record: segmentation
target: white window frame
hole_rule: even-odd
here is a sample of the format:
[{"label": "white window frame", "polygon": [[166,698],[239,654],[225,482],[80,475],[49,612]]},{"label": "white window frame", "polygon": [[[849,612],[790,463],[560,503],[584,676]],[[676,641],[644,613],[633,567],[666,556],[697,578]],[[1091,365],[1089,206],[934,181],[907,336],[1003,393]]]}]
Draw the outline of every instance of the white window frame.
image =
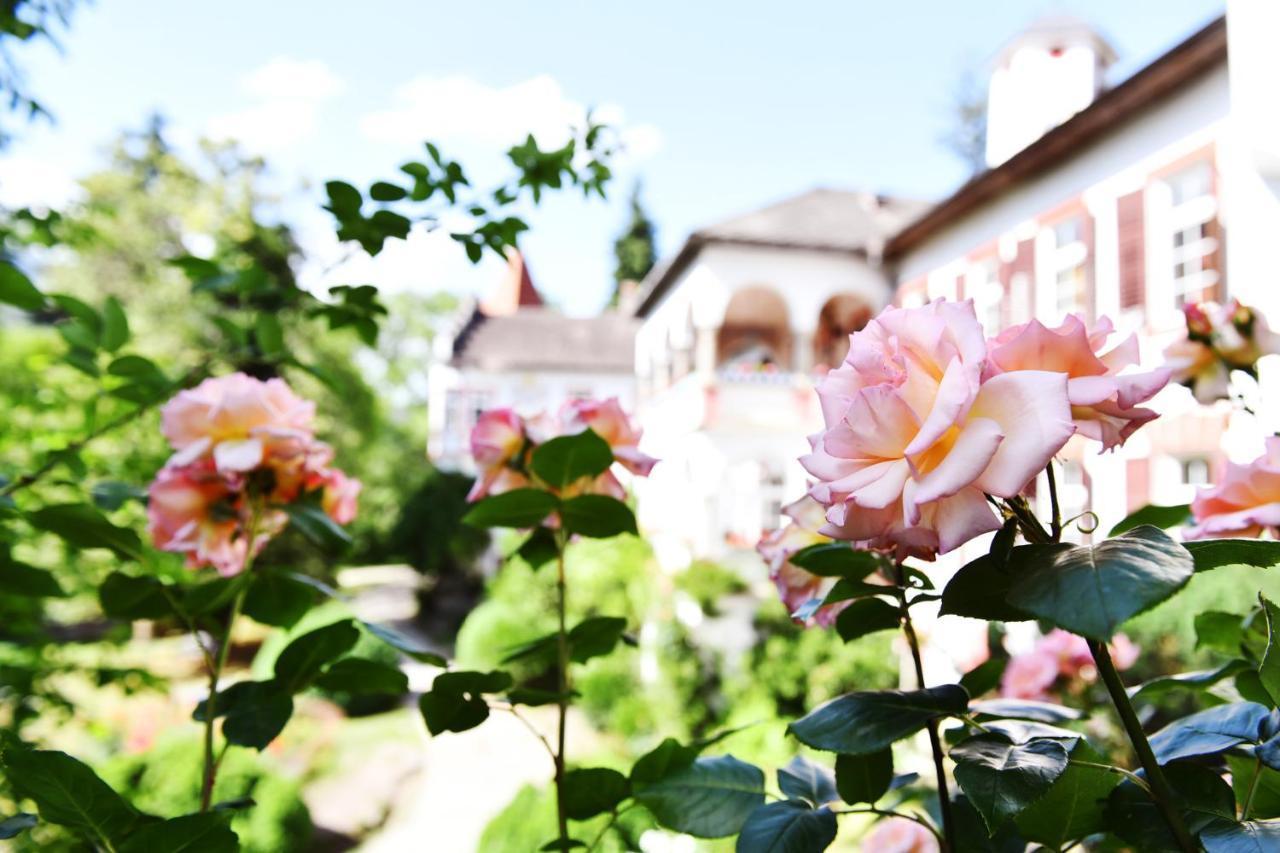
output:
[{"label": "white window frame", "polygon": [[[1050,267],[1049,292],[1050,296],[1049,315],[1054,321],[1058,321],[1073,313],[1083,313],[1087,311],[1087,272],[1085,267],[1088,257],[1088,249],[1083,238],[1084,223],[1083,214],[1076,214],[1056,222],[1050,229],[1052,248]],[[1060,229],[1071,223],[1076,223],[1075,238],[1065,243],[1059,243]],[[1069,296],[1069,301],[1064,301],[1063,274],[1070,274],[1072,292]]]},{"label": "white window frame", "polygon": [[[1164,181],[1167,187],[1170,206],[1167,221],[1168,272],[1174,309],[1181,310],[1189,294],[1197,294],[1218,284],[1218,271],[1205,268],[1205,261],[1218,247],[1218,240],[1205,235],[1208,225],[1217,217],[1218,207],[1212,184],[1212,164],[1202,160],[1168,176]],[[1194,172],[1201,172],[1208,178],[1199,194],[1181,200],[1177,199],[1179,180],[1190,178]],[[1201,237],[1176,245],[1178,235],[1194,229],[1200,231]]]}]

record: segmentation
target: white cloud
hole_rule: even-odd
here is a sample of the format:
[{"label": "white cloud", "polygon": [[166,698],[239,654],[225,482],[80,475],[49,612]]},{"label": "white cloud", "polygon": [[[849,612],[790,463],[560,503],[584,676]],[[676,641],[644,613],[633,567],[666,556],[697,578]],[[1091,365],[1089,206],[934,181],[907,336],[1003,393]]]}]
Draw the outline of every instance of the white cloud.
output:
[{"label": "white cloud", "polygon": [[[380,142],[411,145],[426,139],[473,144],[489,148],[504,148],[522,140],[530,132],[544,148],[564,143],[571,127],[583,125],[587,107],[567,96],[558,82],[548,75],[539,75],[505,87],[494,87],[461,74],[438,77],[420,76],[401,86],[395,93],[395,106],[362,116],[359,127],[365,138]],[[613,103],[595,108],[592,116],[617,128],[630,160],[652,156],[662,146],[662,133],[652,125],[627,125],[624,110]]]},{"label": "white cloud", "polygon": [[235,139],[256,152],[277,152],[294,146],[316,131],[321,104],[343,92],[346,84],[320,60],[300,60],[278,57],[243,76],[240,81],[241,89],[257,102],[243,109],[213,117],[206,123],[206,133],[214,139]]},{"label": "white cloud", "polygon": [[54,161],[28,155],[12,155],[0,160],[0,204],[9,207],[41,207],[60,208],[78,193],[78,186],[67,170]]}]

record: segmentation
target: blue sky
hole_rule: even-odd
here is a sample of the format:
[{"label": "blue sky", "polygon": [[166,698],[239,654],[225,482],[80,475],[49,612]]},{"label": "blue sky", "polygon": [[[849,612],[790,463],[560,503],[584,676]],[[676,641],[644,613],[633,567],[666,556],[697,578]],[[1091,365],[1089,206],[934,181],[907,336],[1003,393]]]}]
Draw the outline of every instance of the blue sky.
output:
[{"label": "blue sky", "polygon": [[[238,136],[269,159],[286,218],[296,223],[319,268],[339,257],[319,205],[321,183],[332,176],[360,182],[394,174],[399,163],[420,155],[420,139],[433,138],[474,170],[478,181],[500,172],[500,152],[526,129],[550,135],[585,106],[602,107],[623,126],[632,147],[609,203],[559,197],[533,213],[525,248],[535,281],[549,298],[574,313],[594,312],[610,292],[612,238],[622,225],[630,182],[641,177],[664,255],[674,251],[689,230],[817,185],[856,188],[939,198],[964,180],[965,168],[939,141],[951,121],[956,83],[967,69],[980,72],[1001,43],[1043,12],[1069,12],[1095,24],[1121,54],[1114,74],[1119,80],[1221,12],[1222,0],[1072,0],[1065,2],[898,0],[890,3],[842,2],[526,2],[261,2],[177,3],[160,0],[100,0],[76,10],[62,53],[42,47],[23,54],[35,92],[58,117],[55,127],[30,127],[0,159],[0,201],[64,199],[71,179],[93,168],[112,135],[157,109],[170,119],[179,143],[205,134]],[[492,263],[473,271],[447,239],[417,235],[373,262],[356,258],[328,274],[326,282],[369,280],[390,289],[481,291],[500,272]]]}]

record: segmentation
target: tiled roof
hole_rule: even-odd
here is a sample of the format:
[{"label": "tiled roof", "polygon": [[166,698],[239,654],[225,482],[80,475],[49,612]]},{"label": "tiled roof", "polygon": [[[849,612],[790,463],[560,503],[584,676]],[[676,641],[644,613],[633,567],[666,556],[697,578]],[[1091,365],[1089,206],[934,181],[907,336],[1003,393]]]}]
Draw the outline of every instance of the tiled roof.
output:
[{"label": "tiled roof", "polygon": [[594,317],[567,317],[547,308],[524,308],[507,316],[488,316],[479,310],[475,310],[454,341],[452,365],[496,372],[513,371],[562,371],[631,374],[634,369],[634,338],[638,323],[634,318],[613,311]]}]

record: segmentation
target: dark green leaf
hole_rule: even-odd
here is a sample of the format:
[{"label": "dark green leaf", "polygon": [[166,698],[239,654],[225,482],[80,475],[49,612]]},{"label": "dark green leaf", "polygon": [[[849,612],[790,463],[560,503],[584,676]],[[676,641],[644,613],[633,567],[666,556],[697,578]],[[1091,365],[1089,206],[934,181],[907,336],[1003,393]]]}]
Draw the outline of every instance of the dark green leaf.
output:
[{"label": "dark green leaf", "polygon": [[222,853],[236,853],[240,848],[239,839],[229,826],[230,815],[217,811],[183,816],[144,826],[132,835],[119,849],[119,853]]},{"label": "dark green leaf", "polygon": [[861,579],[883,565],[883,558],[872,552],[861,550],[855,550],[848,542],[832,542],[812,545],[802,549],[791,556],[789,562],[815,575],[845,577]]},{"label": "dark green leaf", "polygon": [[32,814],[21,812],[0,821],[0,840],[12,839],[24,831],[38,824],[38,818]]},{"label": "dark green leaf", "polygon": [[48,571],[9,559],[4,553],[0,551],[0,587],[6,595],[29,597],[64,597],[66,593],[52,574]]},{"label": "dark green leaf", "polygon": [[554,495],[539,489],[517,489],[483,499],[472,505],[462,519],[464,523],[477,527],[500,527],[527,528],[539,525],[556,509],[559,503]]},{"label": "dark green leaf", "polygon": [[1017,575],[1008,593],[1008,603],[1069,631],[1097,640],[1108,640],[1125,620],[1169,598],[1189,580],[1194,570],[1193,560],[1185,548],[1154,527],[1143,526],[1094,546],[1081,546],[1058,552],[1041,564]]},{"label": "dark green leaf", "polygon": [[842,639],[848,642],[874,632],[899,628],[901,616],[898,608],[878,598],[864,598],[852,602],[837,615],[835,626]]},{"label": "dark green leaf", "polygon": [[536,571],[548,563],[556,559],[558,552],[555,533],[546,527],[536,527],[516,551],[515,555],[524,561],[531,569]]},{"label": "dark green leaf", "polygon": [[643,784],[657,781],[672,772],[685,768],[692,764],[699,754],[697,747],[684,745],[672,738],[666,738],[656,747],[636,760],[632,768],[630,776],[633,784]]},{"label": "dark green leaf", "polygon": [[916,691],[876,691],[854,692],[831,700],[789,726],[788,730],[802,742],[816,749],[855,755],[881,751],[897,741],[922,729],[929,720],[942,716],[965,713],[968,706],[968,695],[959,685],[945,685]]},{"label": "dark green leaf", "polygon": [[325,186],[329,201],[328,207],[338,219],[343,220],[358,216],[363,200],[359,190],[347,183],[340,181],[328,181]]},{"label": "dark green leaf", "polygon": [[351,539],[344,529],[334,521],[317,503],[310,501],[296,501],[283,507],[290,519],[291,524],[315,544],[327,550],[342,552],[351,545]]},{"label": "dark green leaf", "polygon": [[624,503],[606,495],[583,495],[562,501],[560,515],[565,531],[593,538],[607,538],[628,533],[633,535],[637,533],[636,521],[631,509]]},{"label": "dark green leaf", "polygon": [[950,751],[950,756],[956,763],[954,774],[958,784],[983,818],[990,834],[1046,793],[1067,768],[1068,756],[1066,748],[1056,740],[1034,740],[1024,744],[1013,744],[1001,736],[993,734],[980,734],[963,742]]},{"label": "dark green leaf", "polygon": [[107,371],[110,375],[139,379],[158,384],[165,384],[168,380],[155,363],[144,357],[132,354],[117,357],[109,364]]},{"label": "dark green leaf", "polygon": [[1187,524],[1191,519],[1191,509],[1189,504],[1165,506],[1151,504],[1140,508],[1127,516],[1110,529],[1108,536],[1114,537],[1140,526],[1147,525],[1166,530]]},{"label": "dark green leaf", "polygon": [[99,600],[104,613],[110,617],[124,619],[158,619],[174,613],[172,604],[165,592],[165,585],[157,578],[149,576],[136,577],[114,572],[106,578],[99,589]]},{"label": "dark green leaf", "polygon": [[274,571],[261,571],[254,576],[244,601],[244,613],[261,624],[282,627],[289,627],[296,623],[309,609],[315,597],[313,589],[288,575]]},{"label": "dark green leaf", "polygon": [[296,693],[309,685],[327,664],[350,650],[359,638],[359,632],[352,620],[344,620],[313,630],[294,639],[281,653],[275,663],[274,672],[283,689],[290,693]]},{"label": "dark green leaf", "polygon": [[1242,823],[1220,819],[1208,825],[1201,833],[1199,837],[1207,853],[1271,853],[1280,848],[1280,820],[1256,821],[1249,821]]},{"label": "dark green leaf", "polygon": [[1251,665],[1245,660],[1235,659],[1211,670],[1197,671],[1158,677],[1128,689],[1129,696],[1134,699],[1142,698],[1148,700],[1177,689],[1188,689],[1201,690],[1212,686],[1220,681],[1243,671],[1251,669]]},{"label": "dark green leaf", "polygon": [[783,794],[790,798],[804,800],[816,807],[838,799],[835,777],[830,770],[802,756],[796,756],[784,767],[777,771],[778,785]]},{"label": "dark green leaf", "polygon": [[[1120,776],[1101,767],[1086,766],[1072,763],[1044,795],[1023,810],[1015,819],[1020,835],[1029,841],[1037,842],[1055,851],[1064,848],[1069,842],[1089,836],[1102,830],[1107,798],[1120,781]],[[1096,764],[1104,764],[1106,759],[1081,740],[1069,745],[1071,759]]]},{"label": "dark green leaf", "polygon": [[969,710],[980,718],[1017,718],[1052,724],[1075,720],[1083,716],[1081,712],[1075,709],[1049,702],[1011,698],[997,698],[988,700],[979,700],[971,703]]},{"label": "dark green leaf", "polygon": [[1280,700],[1280,609],[1259,592],[1259,599],[1264,613],[1268,639],[1264,653],[1258,669],[1258,674],[1261,684],[1271,698],[1271,706],[1275,707]]},{"label": "dark green leaf", "polygon": [[615,770],[607,768],[576,768],[568,771],[565,775],[563,785],[564,808],[568,818],[575,820],[586,820],[597,815],[611,812],[629,795],[630,785],[627,777]]},{"label": "dark green leaf", "polygon": [[1206,571],[1226,566],[1243,565],[1261,568],[1270,568],[1280,563],[1280,541],[1248,539],[1223,539],[1194,541],[1185,543],[1186,549],[1192,554],[1197,572]]},{"label": "dark green leaf", "polygon": [[635,787],[634,797],[651,812],[659,824],[669,829],[704,838],[724,837],[739,832],[750,814],[764,802],[764,774],[760,769],[728,755],[698,758],[688,765],[667,774],[655,781]]},{"label": "dark green leaf", "polygon": [[6,303],[28,312],[40,311],[44,305],[44,297],[27,276],[7,261],[0,261],[0,303]]},{"label": "dark green leaf", "polygon": [[1196,649],[1204,648],[1217,650],[1233,655],[1240,654],[1245,635],[1244,617],[1238,614],[1219,611],[1208,611],[1196,614],[1194,622],[1197,639]]},{"label": "dark green leaf", "polygon": [[955,827],[957,853],[1026,853],[1027,843],[1018,835],[1015,823],[1011,822],[1005,824],[993,837],[989,835],[983,819],[969,799],[962,793],[958,793],[953,802],[953,816]]},{"label": "dark green leaf", "polygon": [[371,634],[409,657],[420,662],[442,667],[447,666],[447,660],[440,654],[420,642],[384,625],[366,622],[361,622],[362,626]]},{"label": "dark green leaf", "polygon": [[[1257,774],[1258,766],[1256,758],[1228,753],[1225,757],[1227,768],[1230,772],[1235,799],[1241,804],[1252,795],[1252,806],[1249,817],[1266,819],[1280,817],[1280,771],[1262,765],[1261,774]],[[1255,773],[1257,782],[1255,786]]]},{"label": "dark green leaf", "polygon": [[250,580],[245,575],[233,578],[217,577],[192,584],[183,590],[182,607],[185,612],[194,615],[209,614],[230,606],[242,584]]},{"label": "dark green leaf", "polygon": [[1171,723],[1150,737],[1150,744],[1161,765],[1180,758],[1220,753],[1241,744],[1259,742],[1261,725],[1270,712],[1266,707],[1252,702],[1240,702],[1217,706],[1195,713]]},{"label": "dark green leaf", "polygon": [[590,428],[576,435],[558,436],[536,447],[530,459],[530,469],[542,482],[554,489],[560,490],[585,478],[594,479],[609,469],[613,462],[613,453],[608,443]]},{"label": "dark green leaf", "polygon": [[113,511],[119,508],[129,500],[146,501],[148,494],[146,489],[126,483],[113,481],[100,481],[91,488],[91,496],[95,505],[104,511]]},{"label": "dark green leaf", "polygon": [[257,315],[254,326],[256,343],[263,354],[268,357],[280,356],[284,351],[283,330],[277,317],[273,314],[263,312]]},{"label": "dark green leaf", "polygon": [[130,332],[127,318],[121,304],[115,296],[110,296],[105,300],[102,315],[102,329],[100,337],[100,344],[102,349],[108,352],[115,352],[129,340]]},{"label": "dark green leaf", "polygon": [[223,693],[219,693],[217,704],[219,715],[225,715],[222,732],[229,743],[262,750],[279,735],[294,712],[291,694],[274,680],[260,682],[250,681],[235,683]]},{"label": "dark green leaf", "polygon": [[141,556],[142,545],[137,533],[130,529],[118,526],[109,521],[100,511],[88,504],[62,504],[45,506],[27,514],[27,519],[34,527],[54,534],[74,547],[84,549],[105,548],[126,559],[137,559]]},{"label": "dark green leaf", "polygon": [[1059,545],[1026,545],[1013,548],[1003,561],[991,553],[981,556],[962,567],[952,578],[943,590],[940,613],[994,621],[1012,622],[1030,620],[1033,616],[1007,603],[1007,595],[1018,573],[1048,561],[1053,554],[1068,547]]},{"label": "dark green leaf", "polygon": [[132,830],[141,818],[141,814],[104,782],[86,765],[63,752],[26,749],[15,745],[6,747],[2,759],[8,780],[26,797],[35,802],[41,819],[45,822],[65,826],[89,836],[104,847],[117,843]]},{"label": "dark green leaf", "polygon": [[488,718],[489,708],[482,695],[488,693],[499,693],[508,689],[513,681],[508,673],[497,671],[487,673],[466,671],[442,673],[435,678],[431,690],[421,696],[419,704],[429,730],[434,735],[447,731],[460,732],[473,728]]},{"label": "dark green leaf", "polygon": [[959,683],[972,697],[979,697],[996,688],[999,684],[1008,663],[1008,658],[990,658],[962,676]]},{"label": "dark green leaf", "polygon": [[761,806],[752,812],[741,829],[735,849],[739,853],[814,853],[825,850],[835,839],[838,829],[837,816],[828,808],[813,809],[808,803],[796,800],[788,800]]},{"label": "dark green leaf", "polygon": [[610,654],[623,636],[627,620],[617,617],[593,617],[584,620],[570,629],[568,637],[571,660],[577,663],[584,663],[594,657]]},{"label": "dark green leaf", "polygon": [[329,666],[315,681],[316,686],[326,690],[356,694],[402,694],[408,690],[408,677],[397,667],[372,660],[357,658],[345,658]]},{"label": "dark green leaf", "polygon": [[888,791],[893,781],[893,758],[891,749],[886,748],[880,751],[859,755],[837,755],[835,767],[836,785],[840,798],[850,805],[861,803],[873,804]]},{"label": "dark green leaf", "polygon": [[877,596],[896,597],[894,587],[848,578],[839,578],[824,599],[813,599],[807,604],[798,609],[793,618],[807,618],[820,607],[844,601]]},{"label": "dark green leaf", "polygon": [[382,202],[392,202],[404,199],[408,194],[406,190],[400,186],[383,181],[379,181],[372,184],[369,191],[369,196],[372,200]]}]

